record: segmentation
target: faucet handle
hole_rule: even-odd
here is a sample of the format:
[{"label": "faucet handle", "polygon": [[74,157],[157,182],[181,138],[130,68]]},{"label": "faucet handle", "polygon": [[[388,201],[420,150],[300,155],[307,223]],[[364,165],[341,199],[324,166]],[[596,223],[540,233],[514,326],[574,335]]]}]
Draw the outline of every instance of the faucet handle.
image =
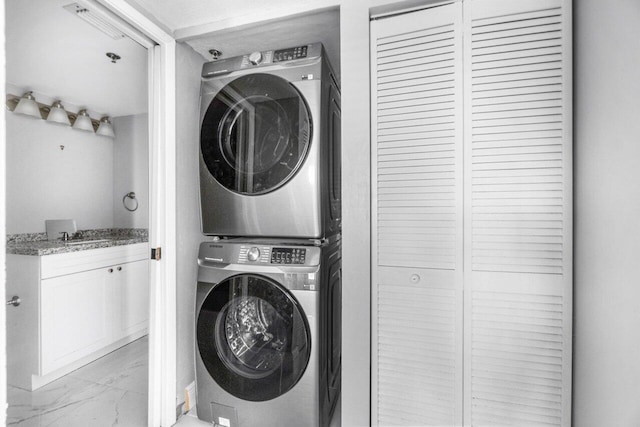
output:
[{"label": "faucet handle", "polygon": [[61,240],[62,239],[63,241],[67,241],[69,240],[69,236],[68,232],[64,231],[60,232],[60,234],[62,234]]}]

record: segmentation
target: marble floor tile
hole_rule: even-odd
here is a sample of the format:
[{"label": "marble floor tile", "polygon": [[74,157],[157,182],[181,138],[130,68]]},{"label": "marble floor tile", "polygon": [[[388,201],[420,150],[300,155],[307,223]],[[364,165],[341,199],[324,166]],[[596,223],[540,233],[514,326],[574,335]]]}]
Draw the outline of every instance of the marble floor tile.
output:
[{"label": "marble floor tile", "polygon": [[69,376],[80,379],[125,390],[144,394],[148,394],[148,336],[145,336],[101,358],[90,364],[70,373]]},{"label": "marble floor tile", "polygon": [[147,425],[147,339],[142,338],[33,392],[10,386],[8,388],[8,404],[7,425],[21,427],[106,427],[110,426],[143,427]]}]

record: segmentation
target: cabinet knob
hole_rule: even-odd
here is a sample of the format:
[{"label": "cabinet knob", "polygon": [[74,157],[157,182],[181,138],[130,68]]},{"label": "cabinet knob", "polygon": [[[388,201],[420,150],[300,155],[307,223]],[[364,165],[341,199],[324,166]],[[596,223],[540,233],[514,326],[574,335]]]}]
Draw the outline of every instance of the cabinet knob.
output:
[{"label": "cabinet knob", "polygon": [[121,271],[122,269],[121,265],[120,267],[119,265],[117,268],[118,271]]},{"label": "cabinet knob", "polygon": [[109,273],[113,273],[114,269],[113,268],[109,268],[108,271]]},{"label": "cabinet knob", "polygon": [[6,302],[6,305],[11,305],[16,307],[20,305],[21,304],[21,300],[19,296],[13,296],[12,299]]}]

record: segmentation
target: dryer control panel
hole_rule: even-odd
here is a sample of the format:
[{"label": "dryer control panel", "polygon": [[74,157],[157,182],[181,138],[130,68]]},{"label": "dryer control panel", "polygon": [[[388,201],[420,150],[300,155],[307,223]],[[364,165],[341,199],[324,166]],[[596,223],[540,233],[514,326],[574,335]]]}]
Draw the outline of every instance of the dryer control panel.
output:
[{"label": "dryer control panel", "polygon": [[289,60],[306,58],[307,54],[308,46],[304,45],[305,46],[300,46],[286,49],[276,50],[273,55],[273,62],[280,62]]},{"label": "dryer control panel", "polygon": [[321,43],[310,43],[312,44],[302,45],[276,50],[256,51],[249,54],[218,60],[204,64],[201,76],[207,78],[224,75],[238,70],[251,69],[286,63],[295,64],[295,61],[310,60],[321,57],[323,53],[323,48]]},{"label": "dryer control panel", "polygon": [[242,57],[241,67],[243,68],[261,65],[265,65],[282,62],[300,59],[304,59],[308,57],[308,51],[310,51],[313,45],[303,45],[279,50],[261,51],[256,51]]}]

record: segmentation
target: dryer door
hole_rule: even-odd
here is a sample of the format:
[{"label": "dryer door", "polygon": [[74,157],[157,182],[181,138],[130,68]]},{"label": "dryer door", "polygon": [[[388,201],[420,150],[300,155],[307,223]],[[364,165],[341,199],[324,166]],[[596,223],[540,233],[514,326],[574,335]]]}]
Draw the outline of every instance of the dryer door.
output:
[{"label": "dryer door", "polygon": [[263,194],[277,189],[293,177],[303,163],[308,151],[312,125],[307,105],[298,90],[287,81],[274,75],[257,73],[243,76],[232,81],[222,88],[211,102],[203,118],[201,129],[201,153],[209,173],[224,187],[234,192],[247,195]]},{"label": "dryer door", "polygon": [[226,391],[239,398],[251,401],[266,401],[284,394],[296,384],[304,373],[310,358],[311,338],[309,327],[302,309],[292,295],[270,278],[251,274],[241,274],[224,280],[213,288],[202,304],[197,321],[197,340],[199,353],[210,375]]}]

